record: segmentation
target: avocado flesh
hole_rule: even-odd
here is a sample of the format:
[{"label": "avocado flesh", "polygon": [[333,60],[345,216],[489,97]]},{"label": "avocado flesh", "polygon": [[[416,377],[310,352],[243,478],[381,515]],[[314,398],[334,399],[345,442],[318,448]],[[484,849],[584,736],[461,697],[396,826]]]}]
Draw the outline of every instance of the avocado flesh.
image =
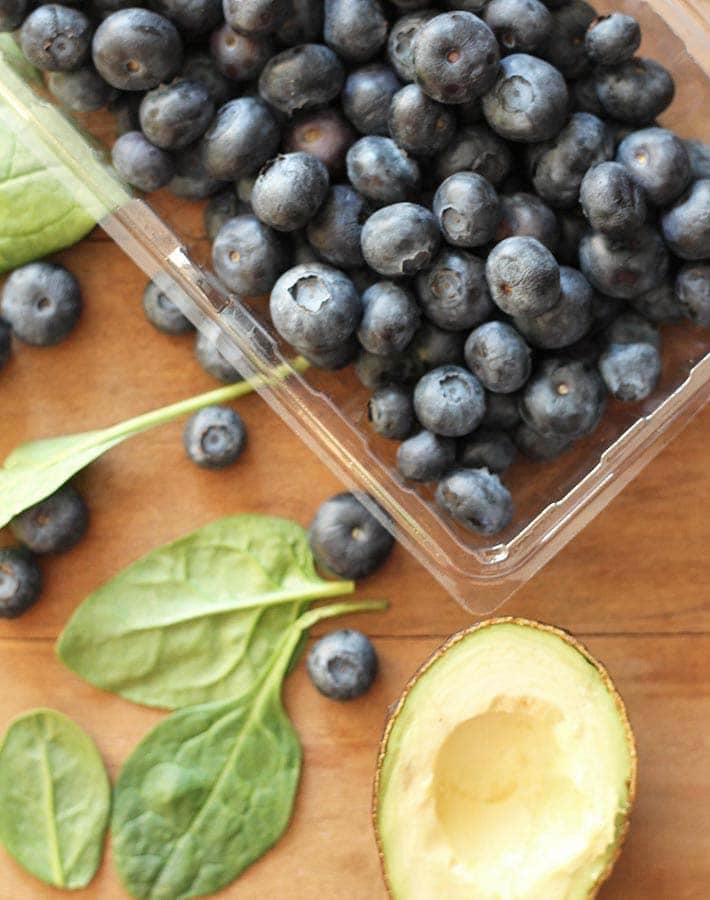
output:
[{"label": "avocado flesh", "polygon": [[398,900],[581,900],[592,896],[615,858],[631,808],[636,754],[624,710],[606,674],[559,631],[521,620],[502,620],[465,632],[425,666],[401,701],[383,742],[378,776],[376,824],[385,873],[391,895]]}]

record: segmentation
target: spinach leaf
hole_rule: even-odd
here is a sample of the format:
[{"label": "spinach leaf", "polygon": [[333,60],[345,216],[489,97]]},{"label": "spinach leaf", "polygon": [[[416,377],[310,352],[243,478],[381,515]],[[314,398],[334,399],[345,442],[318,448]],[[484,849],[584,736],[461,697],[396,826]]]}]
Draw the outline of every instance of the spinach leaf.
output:
[{"label": "spinach leaf", "polygon": [[209,703],[181,710],[168,716],[142,740],[125,763],[116,783],[111,826],[114,858],[122,883],[133,897],[178,900],[210,893],[228,884],[279,840],[290,819],[300,774],[301,754],[299,739],[282,705],[281,686],[305,630],[321,619],[350,612],[385,608],[381,602],[339,603],[307,612],[293,623],[281,641],[272,663],[249,692],[234,700]]},{"label": "spinach leaf", "polygon": [[67,716],[49,709],[37,709],[21,716],[10,725],[0,748],[0,839],[10,854],[26,869],[41,880],[58,887],[81,888],[91,881],[100,863],[110,806],[110,786],[102,760],[92,740]]},{"label": "spinach leaf", "polygon": [[246,694],[272,663],[281,638],[310,601],[350,593],[355,589],[352,581],[325,581],[317,575],[305,530],[295,522],[277,517],[243,514],[215,521],[187,536],[155,550],[91,594],[75,612],[60,637],[57,649],[63,663],[90,682],[139,703],[173,708]]},{"label": "spinach leaf", "polygon": [[291,365],[278,366],[270,377],[257,376],[249,381],[226,386],[139,416],[108,428],[72,435],[29,442],[17,448],[8,456],[0,470],[0,527],[4,526],[16,515],[52,494],[78,472],[105,452],[131,436],[209,405],[221,403],[246,395],[262,384],[288,377],[292,370],[303,371],[309,364],[299,356]]}]

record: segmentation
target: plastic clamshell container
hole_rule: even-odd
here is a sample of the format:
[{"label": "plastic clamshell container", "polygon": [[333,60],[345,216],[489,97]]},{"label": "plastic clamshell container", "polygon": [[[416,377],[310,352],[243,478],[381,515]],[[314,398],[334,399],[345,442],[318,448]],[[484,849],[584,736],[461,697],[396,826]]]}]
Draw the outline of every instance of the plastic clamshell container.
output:
[{"label": "plastic clamshell container", "polygon": [[[212,275],[193,260],[189,243],[145,202],[131,196],[106,163],[104,152],[46,99],[46,94],[15,70],[0,53],[0,101],[8,108],[3,120],[14,130],[16,139],[46,164],[59,168],[63,182],[115,242],[176,302],[187,317],[214,341],[223,355],[246,377],[267,376],[258,391],[269,404],[340,478],[347,489],[365,491],[379,503],[371,510],[395,531],[400,541],[466,609],[479,616],[492,612],[582,529],[704,405],[710,393],[710,333],[685,322],[663,326],[663,374],[657,391],[641,404],[610,403],[598,429],[552,463],[517,461],[505,477],[515,503],[515,518],[506,531],[490,540],[473,535],[443,515],[433,502],[433,491],[406,485],[394,469],[395,445],[376,436],[367,423],[367,392],[350,368],[337,373],[314,370],[268,381],[269,374],[293,355],[271,328],[265,300],[247,301],[226,292]],[[710,42],[699,6],[658,1],[653,5],[682,26],[688,48],[650,5],[632,0],[596,3],[600,13],[618,9],[637,17],[644,33],[640,54],[661,60],[676,79],[676,100],[660,121],[682,136],[710,140]]]}]

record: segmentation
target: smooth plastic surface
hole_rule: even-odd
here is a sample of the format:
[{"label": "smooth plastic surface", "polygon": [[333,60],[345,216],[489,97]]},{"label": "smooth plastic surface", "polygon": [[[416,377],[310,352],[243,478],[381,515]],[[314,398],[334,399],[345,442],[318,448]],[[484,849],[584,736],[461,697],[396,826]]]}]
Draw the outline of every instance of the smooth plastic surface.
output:
[{"label": "smooth plastic surface", "polygon": [[[658,390],[641,404],[610,403],[600,428],[553,463],[516,462],[505,478],[517,507],[513,524],[494,540],[476,537],[453,524],[433,505],[433,491],[406,485],[393,468],[395,445],[376,436],[366,421],[368,394],[350,369],[334,373],[313,370],[258,388],[266,401],[341,479],[346,487],[368,492],[386,511],[401,543],[473,614],[491,613],[596,515],[690,419],[707,400],[710,392],[710,334],[685,322],[664,327],[663,375]],[[145,202],[132,198],[107,166],[103,154],[54,107],[4,61],[0,53],[0,100],[7,106],[9,123],[22,143],[46,164],[61,168],[63,180],[106,231],[138,265],[168,293],[192,322],[216,342],[221,352],[248,378],[269,373],[292,355],[271,330],[264,300],[249,302],[225,292],[214,277],[192,259],[188,245]],[[682,43],[646,3],[627,1],[597,4],[598,10],[625,10],[640,20],[645,38],[640,53],[660,59],[676,78],[676,102],[660,120],[684,137],[710,138],[708,120],[696,112],[710,106],[710,76],[687,55]],[[707,50],[708,40],[693,43]],[[701,61],[708,66],[708,52]]]}]

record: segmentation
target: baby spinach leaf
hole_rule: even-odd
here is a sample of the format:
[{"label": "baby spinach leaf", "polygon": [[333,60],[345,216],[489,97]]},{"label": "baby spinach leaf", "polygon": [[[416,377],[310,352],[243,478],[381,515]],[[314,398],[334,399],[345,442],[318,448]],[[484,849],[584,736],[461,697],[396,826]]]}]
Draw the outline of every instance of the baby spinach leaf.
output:
[{"label": "baby spinach leaf", "polygon": [[261,384],[288,377],[292,370],[302,371],[309,365],[302,358],[298,358],[289,366],[277,367],[269,378],[258,376],[248,381],[232,384],[139,416],[108,428],[55,438],[33,441],[20,446],[9,455],[0,469],[0,528],[19,513],[49,496],[81,470],[105,452],[131,436],[211,404],[219,404],[248,394]]},{"label": "baby spinach leaf", "polygon": [[325,581],[317,575],[305,530],[295,522],[277,517],[247,514],[218,520],[147,555],[90,595],[77,609],[59,639],[58,654],[67,666],[91,683],[139,703],[170,708],[235,697],[247,693],[273,661],[280,639],[311,600],[343,595],[354,590],[353,581]]},{"label": "baby spinach leaf", "polygon": [[198,705],[169,715],[142,740],[125,763],[116,783],[111,827],[114,858],[122,883],[133,897],[178,900],[210,893],[228,884],[279,840],[290,819],[300,774],[301,754],[299,739],[282,705],[281,686],[295,653],[302,645],[302,633],[318,620],[346,612],[383,609],[383,603],[367,602],[350,604],[342,603],[309,611],[294,622],[282,638],[272,662],[251,690],[237,699]]},{"label": "baby spinach leaf", "polygon": [[110,786],[102,760],[92,740],[67,716],[50,709],[37,709],[21,716],[10,725],[0,748],[0,840],[11,855],[26,869],[38,878],[57,887],[82,888],[91,881],[100,863],[110,806]]}]

